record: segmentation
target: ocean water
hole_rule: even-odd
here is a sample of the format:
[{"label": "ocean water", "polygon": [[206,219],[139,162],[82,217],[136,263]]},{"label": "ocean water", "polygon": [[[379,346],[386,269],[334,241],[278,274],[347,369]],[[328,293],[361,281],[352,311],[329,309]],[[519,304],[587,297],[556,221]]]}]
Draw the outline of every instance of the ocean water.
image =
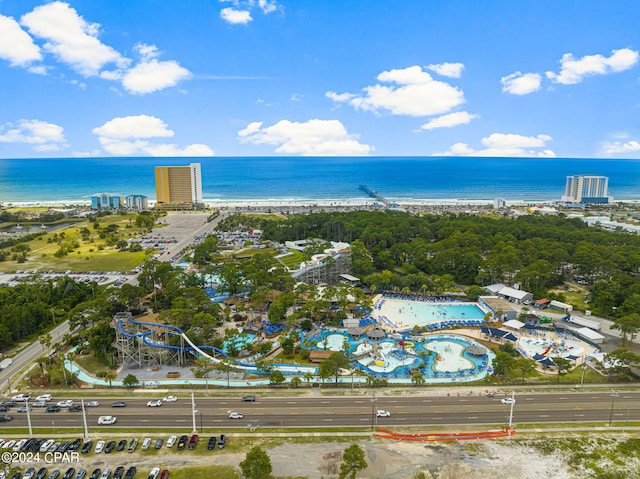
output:
[{"label": "ocean water", "polygon": [[600,159],[573,159],[434,157],[307,157],[165,158],[74,158],[52,159],[0,159],[0,202],[88,202],[93,194],[106,192],[124,195],[143,194],[155,201],[154,166],[171,165],[187,165],[191,162],[202,163],[203,197],[207,202],[284,200],[291,201],[372,201],[358,186],[364,183],[391,201],[490,201],[499,197],[515,202],[534,202],[559,200],[564,193],[566,176],[595,174],[609,176],[609,194],[617,200],[640,199],[640,160]]}]

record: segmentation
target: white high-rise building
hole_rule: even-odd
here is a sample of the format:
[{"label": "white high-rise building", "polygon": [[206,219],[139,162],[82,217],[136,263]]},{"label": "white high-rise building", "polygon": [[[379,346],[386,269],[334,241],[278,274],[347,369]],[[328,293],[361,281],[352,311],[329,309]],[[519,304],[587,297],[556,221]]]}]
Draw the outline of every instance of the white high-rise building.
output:
[{"label": "white high-rise building", "polygon": [[571,203],[608,203],[613,199],[608,196],[608,177],[591,175],[575,175],[566,177],[566,183],[565,194],[562,198],[563,201]]}]

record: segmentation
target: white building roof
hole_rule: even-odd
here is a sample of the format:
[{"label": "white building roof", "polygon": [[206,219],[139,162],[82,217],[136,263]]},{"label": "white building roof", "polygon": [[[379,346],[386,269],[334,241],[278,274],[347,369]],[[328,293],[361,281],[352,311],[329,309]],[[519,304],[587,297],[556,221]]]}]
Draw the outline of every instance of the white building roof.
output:
[{"label": "white building roof", "polygon": [[518,299],[523,299],[532,293],[526,292],[528,291],[519,290],[509,287],[505,287],[497,293],[501,295]]},{"label": "white building roof", "polygon": [[518,320],[514,319],[506,322],[502,325],[505,327],[518,330],[525,326],[525,324]]},{"label": "white building roof", "polygon": [[585,327],[581,328],[574,330],[582,336],[588,339],[593,340],[599,340],[604,339],[604,336],[589,328]]}]

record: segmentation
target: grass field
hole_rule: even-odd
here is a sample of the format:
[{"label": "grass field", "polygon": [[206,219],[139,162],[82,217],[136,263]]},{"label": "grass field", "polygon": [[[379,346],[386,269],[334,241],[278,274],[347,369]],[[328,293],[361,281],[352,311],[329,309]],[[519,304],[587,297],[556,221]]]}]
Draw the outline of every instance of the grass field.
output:
[{"label": "grass field", "polygon": [[[99,218],[100,230],[94,229],[93,224],[86,220],[66,228],[47,233],[26,243],[30,249],[26,262],[19,262],[10,258],[0,264],[0,272],[14,272],[19,269],[31,270],[76,271],[108,271],[125,272],[133,269],[156,251],[150,250],[137,252],[119,251],[108,245],[106,239],[100,238],[100,232],[104,230],[111,225],[117,225],[118,229],[115,235],[118,240],[140,237],[147,232],[143,229],[135,226],[135,213],[125,215],[112,215]],[[54,255],[63,245],[75,245],[67,255],[59,257]],[[90,233],[83,238],[82,231],[85,227]]]}]

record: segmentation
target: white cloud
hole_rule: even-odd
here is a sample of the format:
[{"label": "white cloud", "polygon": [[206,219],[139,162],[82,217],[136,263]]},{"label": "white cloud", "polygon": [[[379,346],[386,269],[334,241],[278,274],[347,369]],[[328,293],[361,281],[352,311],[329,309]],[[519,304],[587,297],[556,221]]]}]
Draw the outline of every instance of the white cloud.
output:
[{"label": "white cloud", "polygon": [[374,147],[358,142],[358,135],[349,134],[343,124],[337,120],[326,120],[312,119],[306,122],[294,122],[287,120],[282,120],[271,126],[262,128],[262,122],[251,122],[246,128],[237,132],[242,143],[277,145],[275,153],[310,156],[318,156],[333,155],[337,156],[352,155],[366,155],[373,151]]},{"label": "white cloud", "polygon": [[160,119],[156,117],[145,115],[138,115],[136,116],[118,117],[111,120],[99,127],[94,128],[92,132],[97,135],[114,139],[142,138],[163,137],[174,137],[174,132],[168,129],[166,123]]},{"label": "white cloud", "polygon": [[156,45],[139,44],[134,47],[141,56],[143,60],[133,68],[127,71],[122,78],[122,84],[129,93],[136,94],[147,94],[177,85],[180,81],[191,77],[191,72],[184,68],[174,61],[159,61],[155,58],[159,55]]},{"label": "white cloud", "polygon": [[258,4],[259,8],[263,11],[264,14],[268,14],[273,12],[277,10],[278,6],[277,2],[268,0],[258,0]]},{"label": "white cloud", "polygon": [[631,140],[626,142],[612,141],[608,141],[603,143],[601,150],[601,154],[606,156],[610,156],[618,154],[632,154],[640,152],[640,142],[635,140]]},{"label": "white cloud", "polygon": [[28,66],[33,62],[42,60],[40,49],[33,41],[31,37],[25,32],[13,18],[0,15],[0,57],[10,62],[11,66]]},{"label": "white cloud", "polygon": [[567,85],[580,83],[585,77],[589,76],[602,75],[619,72],[630,69],[637,64],[639,56],[638,52],[627,48],[622,49],[613,50],[609,58],[599,54],[585,56],[579,59],[575,59],[572,53],[568,53],[563,56],[560,62],[561,68],[558,74],[550,71],[546,72],[546,76],[553,82]]},{"label": "white cloud", "polygon": [[363,95],[347,93],[338,94],[334,92],[327,92],[326,96],[338,102],[345,102],[357,109],[376,112],[387,111],[395,115],[420,116],[437,115],[450,112],[454,108],[465,102],[463,92],[457,88],[445,82],[435,80],[418,66],[413,66],[403,69],[396,69],[380,73],[377,78],[381,83],[395,83],[391,86],[380,84],[365,87]]},{"label": "white cloud", "polygon": [[301,94],[297,93],[293,93],[290,97],[290,99],[289,100],[293,102],[298,102],[303,100],[304,96]]},{"label": "white cloud", "polygon": [[447,128],[470,123],[474,119],[479,116],[476,114],[471,114],[465,111],[461,111],[448,114],[435,118],[427,123],[422,125],[419,129],[424,130],[430,130],[438,128]]},{"label": "white cloud", "polygon": [[444,63],[440,64],[432,64],[427,66],[426,68],[442,76],[454,78],[460,78],[464,69],[464,64],[460,63]]},{"label": "white cloud", "polygon": [[556,155],[553,150],[546,148],[548,142],[553,141],[550,136],[542,134],[535,136],[526,136],[515,134],[494,133],[486,137],[482,138],[481,143],[487,148],[481,149],[475,149],[464,143],[455,143],[446,153],[437,153],[436,156],[468,156],[499,157],[555,157]]},{"label": "white cloud", "polygon": [[237,10],[230,7],[221,9],[220,14],[221,18],[226,22],[232,24],[247,24],[253,20],[249,11],[247,10]]},{"label": "white cloud", "polygon": [[165,138],[174,136],[174,132],[168,128],[166,123],[157,117],[144,115],[117,117],[92,130],[98,137],[100,144],[105,151],[115,156],[135,156],[139,155],[162,156],[213,156],[215,152],[209,147],[202,144],[194,144],[181,148],[174,144],[154,143],[147,141],[152,138]]},{"label": "white cloud", "polygon": [[63,127],[58,125],[39,120],[31,119],[33,120],[21,119],[16,124],[8,123],[0,127],[0,142],[9,143],[22,143],[35,145],[34,148],[37,151],[55,151],[67,146]]},{"label": "white cloud", "polygon": [[56,1],[35,8],[21,18],[21,24],[27,27],[32,35],[45,39],[44,50],[53,54],[61,61],[69,65],[75,70],[85,77],[96,75],[106,64],[114,64],[121,68],[126,67],[128,60],[111,47],[104,44],[98,39],[99,25],[95,23],[88,23],[71,7],[66,3]]},{"label": "white cloud", "polygon": [[541,85],[541,75],[537,73],[527,73],[523,74],[519,71],[501,78],[501,82],[503,86],[502,91],[514,95],[526,95],[539,90]]}]

